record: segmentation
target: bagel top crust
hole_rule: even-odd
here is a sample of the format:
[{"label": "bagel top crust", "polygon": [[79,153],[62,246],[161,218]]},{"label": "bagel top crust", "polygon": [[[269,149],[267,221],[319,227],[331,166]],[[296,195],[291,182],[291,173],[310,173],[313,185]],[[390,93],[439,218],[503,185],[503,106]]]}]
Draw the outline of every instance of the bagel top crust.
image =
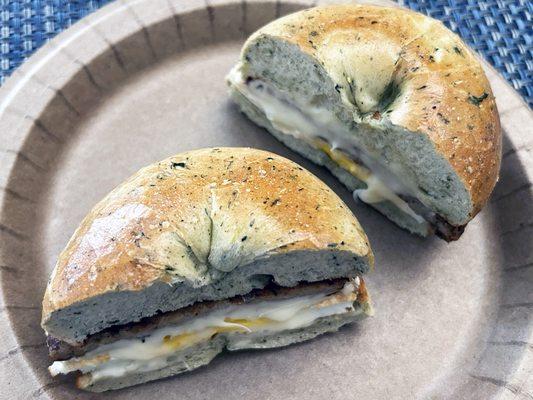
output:
[{"label": "bagel top crust", "polygon": [[[404,9],[362,5],[336,5],[312,8],[292,14],[272,22],[252,35],[243,48],[243,55],[248,46],[261,36],[273,37],[298,46],[300,50],[316,60],[340,88],[343,103],[360,114],[370,116],[376,122],[386,122],[429,137],[436,149],[451,165],[463,182],[470,195],[472,203],[470,218],[474,217],[487,201],[498,179],[501,157],[501,128],[496,104],[489,83],[479,62],[458,36],[434,19]],[[383,108],[383,98],[393,84],[397,89],[391,101]]]},{"label": "bagel top crust", "polygon": [[43,322],[55,311],[100,295],[121,291],[141,291],[156,282],[175,283],[185,282],[194,287],[207,285],[219,275],[263,257],[294,251],[315,250],[346,251],[373,264],[373,255],[366,236],[356,218],[337,195],[315,176],[292,161],[268,152],[249,148],[213,148],[182,153],[143,168],[111,192],[91,210],[81,223],[60,256],[50,279],[43,301]]}]

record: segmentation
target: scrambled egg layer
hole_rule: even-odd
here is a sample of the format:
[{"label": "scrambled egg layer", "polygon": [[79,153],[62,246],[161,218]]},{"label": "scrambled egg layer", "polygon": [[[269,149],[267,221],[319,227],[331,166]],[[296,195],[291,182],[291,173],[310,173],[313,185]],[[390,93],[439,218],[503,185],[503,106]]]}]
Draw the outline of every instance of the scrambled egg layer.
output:
[{"label": "scrambled egg layer", "polygon": [[340,291],[333,293],[327,292],[278,300],[259,301],[238,305],[231,305],[225,308],[212,311],[174,326],[159,328],[140,338],[125,339],[102,345],[83,356],[53,363],[49,368],[51,375],[65,374],[78,370],[85,374],[90,373],[91,381],[111,377],[123,376],[131,373],[142,372],[164,368],[168,363],[169,357],[176,356],[179,352],[198,344],[209,340],[220,334],[225,334],[229,342],[235,337],[231,348],[239,348],[238,341],[234,335],[264,335],[268,333],[286,331],[305,327],[310,325],[319,318],[351,312],[355,312],[354,303],[357,299],[357,290],[360,283],[357,277],[354,281],[348,281]]},{"label": "scrambled egg layer", "polygon": [[370,178],[371,174],[370,170],[360,165],[353,160],[343,152],[332,148],[329,144],[324,141],[320,139],[315,139],[315,146],[320,150],[325,153],[342,168],[346,170],[351,174],[360,180],[366,182]]}]

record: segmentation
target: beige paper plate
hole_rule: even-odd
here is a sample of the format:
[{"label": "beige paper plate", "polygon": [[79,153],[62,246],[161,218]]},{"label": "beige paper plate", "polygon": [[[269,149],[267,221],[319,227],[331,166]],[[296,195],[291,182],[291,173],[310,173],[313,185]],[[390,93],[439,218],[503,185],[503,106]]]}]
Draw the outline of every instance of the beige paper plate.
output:
[{"label": "beige paper plate", "polygon": [[92,399],[96,396],[75,391],[70,380],[51,379],[47,372],[48,361],[39,324],[41,300],[48,276],[58,255],[84,215],[109,190],[144,165],[182,151],[205,146],[253,146],[279,153],[299,162],[330,184],[353,209],[368,233],[376,255],[376,270],[368,278],[377,316],[315,340],[283,349],[221,355],[208,367],[180,376],[102,396],[115,399],[411,399],[415,398],[488,399],[532,399],[533,211],[531,184],[533,176],[533,119],[528,108],[501,78],[488,68],[505,131],[503,168],[500,181],[489,205],[469,226],[460,241],[449,244],[434,238],[422,240],[399,230],[374,211],[356,201],[329,174],[291,152],[239,114],[228,99],[223,78],[236,59],[244,38],[259,26],[287,12],[312,5],[305,1],[223,1],[147,0],[112,3],[65,31],[26,62],[0,90],[0,234],[2,302],[0,312],[0,399]]}]

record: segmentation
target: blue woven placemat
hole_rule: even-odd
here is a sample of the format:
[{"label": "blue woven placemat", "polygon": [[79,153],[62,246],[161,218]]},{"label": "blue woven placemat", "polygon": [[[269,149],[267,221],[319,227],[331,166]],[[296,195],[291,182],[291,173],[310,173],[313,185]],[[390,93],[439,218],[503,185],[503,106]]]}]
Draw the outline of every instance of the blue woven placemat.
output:
[{"label": "blue woven placemat", "polygon": [[[471,46],[479,52],[500,71],[503,75],[522,95],[531,107],[533,107],[533,24],[531,18],[533,11],[533,0],[398,0],[402,4],[440,20],[457,33]],[[107,4],[110,0],[0,0],[0,84],[21,63],[48,40],[84,16]]]}]

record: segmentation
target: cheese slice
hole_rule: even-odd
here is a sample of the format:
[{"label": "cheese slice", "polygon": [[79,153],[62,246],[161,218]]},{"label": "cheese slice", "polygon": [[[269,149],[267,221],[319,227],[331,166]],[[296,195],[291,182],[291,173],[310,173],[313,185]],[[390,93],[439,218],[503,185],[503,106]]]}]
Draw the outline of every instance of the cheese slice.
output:
[{"label": "cheese slice", "polygon": [[49,368],[51,375],[66,374],[78,370],[84,373],[90,373],[92,382],[105,378],[125,376],[129,374],[160,369],[166,366],[169,358],[187,348],[208,340],[217,335],[224,334],[231,343],[231,349],[246,348],[250,337],[311,326],[318,318],[346,313],[359,313],[363,310],[354,308],[354,303],[357,299],[358,278],[352,281],[348,281],[342,289],[335,293],[325,292],[280,300],[257,301],[216,310],[177,325],[159,328],[140,338],[126,339],[102,345],[82,356],[63,361],[56,361]]},{"label": "cheese slice", "polygon": [[[343,148],[351,148],[355,143],[346,139],[345,129],[332,112],[328,110],[307,104],[298,104],[285,98],[274,89],[259,81],[253,81],[248,84],[244,82],[239,64],[231,70],[227,78],[232,86],[263,112],[265,116],[276,130],[304,141],[325,153],[342,168],[366,184],[367,188],[354,191],[354,196],[366,203],[370,204],[388,201],[420,223],[426,223],[425,219],[414,211],[410,206],[385,184],[378,174],[352,160],[346,153],[337,150]],[[378,163],[365,155],[366,164],[370,166]],[[334,145],[330,145],[319,137],[327,138]]]}]

